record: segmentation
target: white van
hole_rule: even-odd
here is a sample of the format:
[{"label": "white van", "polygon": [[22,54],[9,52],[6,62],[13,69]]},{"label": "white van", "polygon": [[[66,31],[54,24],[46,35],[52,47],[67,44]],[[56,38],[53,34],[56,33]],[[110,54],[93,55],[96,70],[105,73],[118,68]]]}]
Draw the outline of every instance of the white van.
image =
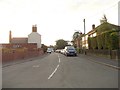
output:
[{"label": "white van", "polygon": [[49,53],[53,52],[53,48],[47,48],[47,53]]}]

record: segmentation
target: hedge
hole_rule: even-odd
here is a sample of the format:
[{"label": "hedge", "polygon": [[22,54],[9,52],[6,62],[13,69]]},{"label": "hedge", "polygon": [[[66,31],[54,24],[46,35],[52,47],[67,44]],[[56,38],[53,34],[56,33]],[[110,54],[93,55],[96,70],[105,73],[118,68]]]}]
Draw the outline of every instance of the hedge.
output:
[{"label": "hedge", "polygon": [[112,50],[120,48],[119,47],[119,36],[118,31],[114,30],[110,30],[112,31],[106,31],[102,33],[95,37],[89,37],[88,39],[88,43],[89,49],[107,49]]}]

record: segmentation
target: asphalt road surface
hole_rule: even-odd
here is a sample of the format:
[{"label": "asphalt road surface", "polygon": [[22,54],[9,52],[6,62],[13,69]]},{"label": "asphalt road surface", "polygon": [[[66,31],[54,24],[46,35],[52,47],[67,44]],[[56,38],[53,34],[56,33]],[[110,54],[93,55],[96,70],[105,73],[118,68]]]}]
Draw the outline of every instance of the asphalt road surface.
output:
[{"label": "asphalt road surface", "polygon": [[3,67],[2,76],[3,81],[2,86],[4,88],[118,88],[118,70],[113,68],[90,61],[87,58],[78,56],[76,57],[67,57],[61,54],[57,53],[52,53],[43,58],[38,58],[34,60],[22,63],[12,65],[5,67]]}]

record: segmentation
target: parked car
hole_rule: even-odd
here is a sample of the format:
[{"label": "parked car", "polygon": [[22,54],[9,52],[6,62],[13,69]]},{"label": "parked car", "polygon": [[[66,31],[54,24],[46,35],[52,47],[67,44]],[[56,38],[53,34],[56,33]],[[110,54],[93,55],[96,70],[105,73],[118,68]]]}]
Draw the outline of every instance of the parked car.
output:
[{"label": "parked car", "polygon": [[61,54],[65,54],[65,49],[62,49],[61,52]]},{"label": "parked car", "polygon": [[54,52],[59,53],[61,52],[61,49],[58,49]]},{"label": "parked car", "polygon": [[66,46],[64,50],[65,50],[64,54],[67,56],[77,56],[77,52],[74,47],[75,46]]}]

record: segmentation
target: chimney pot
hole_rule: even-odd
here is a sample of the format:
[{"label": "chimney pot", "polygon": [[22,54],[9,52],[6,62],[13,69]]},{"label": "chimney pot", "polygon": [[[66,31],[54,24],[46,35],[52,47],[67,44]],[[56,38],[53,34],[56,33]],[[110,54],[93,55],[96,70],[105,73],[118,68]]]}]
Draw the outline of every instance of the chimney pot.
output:
[{"label": "chimney pot", "polygon": [[92,29],[95,29],[95,24],[93,24],[92,27]]},{"label": "chimney pot", "polygon": [[34,25],[32,27],[32,32],[37,32],[37,27],[38,26]]}]

